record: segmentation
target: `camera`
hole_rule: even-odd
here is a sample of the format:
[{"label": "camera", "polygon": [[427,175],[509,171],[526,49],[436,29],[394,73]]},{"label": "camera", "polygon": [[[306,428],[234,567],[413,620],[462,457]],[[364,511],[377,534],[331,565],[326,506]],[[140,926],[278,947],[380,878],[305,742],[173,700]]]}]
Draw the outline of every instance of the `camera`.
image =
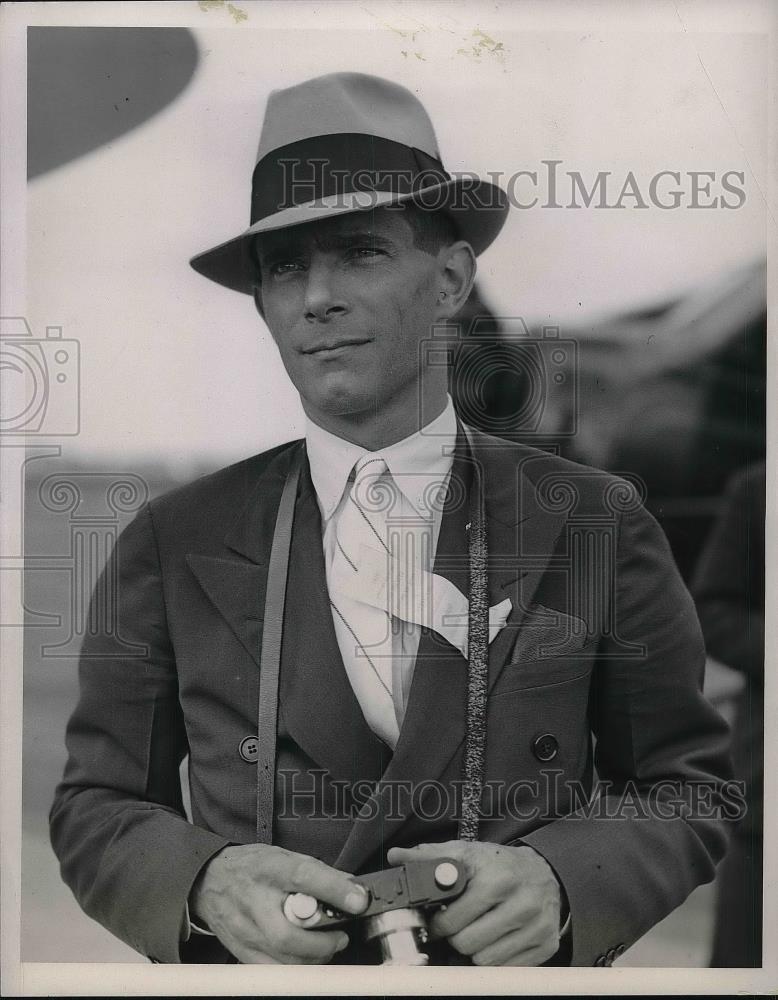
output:
[{"label": "camera", "polygon": [[78,434],[79,430],[80,351],[78,341],[62,338],[62,327],[47,327],[45,339],[35,339],[24,317],[2,317],[0,321],[0,364],[4,378],[3,406],[0,415],[0,434],[65,436]]},{"label": "camera", "polygon": [[[445,365],[449,371],[449,388],[460,416],[465,423],[496,436],[519,439],[573,437],[577,430],[578,402],[578,345],[575,340],[560,337],[559,326],[544,326],[539,331],[531,330],[521,317],[484,317],[474,316],[466,336],[460,335],[459,328],[446,324],[434,327],[430,337],[421,342],[420,365],[425,366]],[[421,426],[427,424],[436,415],[424,413],[425,401],[422,393],[419,401],[422,411]]]},{"label": "camera", "polygon": [[367,890],[369,901],[367,909],[358,916],[344,913],[303,893],[290,893],[284,904],[284,913],[290,922],[302,928],[327,930],[353,922],[358,924],[366,941],[377,943],[385,965],[426,965],[430,959],[421,949],[428,939],[427,918],[430,913],[461,895],[467,885],[463,867],[448,857],[432,861],[421,861],[364,875],[354,876],[354,880]]}]

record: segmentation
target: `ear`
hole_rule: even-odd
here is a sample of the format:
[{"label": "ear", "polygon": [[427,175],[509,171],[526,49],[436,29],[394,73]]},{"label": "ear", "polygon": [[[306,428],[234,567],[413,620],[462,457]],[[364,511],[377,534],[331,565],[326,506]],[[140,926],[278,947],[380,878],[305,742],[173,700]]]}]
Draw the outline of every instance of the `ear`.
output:
[{"label": "ear", "polygon": [[461,240],[440,249],[438,256],[438,297],[436,309],[436,320],[442,321],[452,319],[467,301],[475,279],[477,264],[475,254],[470,244]]}]

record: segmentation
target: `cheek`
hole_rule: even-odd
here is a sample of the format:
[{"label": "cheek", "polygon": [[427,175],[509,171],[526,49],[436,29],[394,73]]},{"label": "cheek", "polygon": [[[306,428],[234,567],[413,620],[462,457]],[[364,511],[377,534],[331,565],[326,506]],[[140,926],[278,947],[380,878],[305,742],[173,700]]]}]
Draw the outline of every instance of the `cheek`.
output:
[{"label": "cheek", "polygon": [[401,331],[404,336],[417,332],[421,328],[427,330],[433,317],[435,301],[429,276],[410,271],[400,273],[394,273],[385,284],[377,284],[371,290],[372,294],[364,298],[363,303],[365,307],[372,310],[377,317],[383,317],[386,326]]},{"label": "cheek", "polygon": [[295,322],[295,315],[288,303],[265,299],[264,304],[264,320],[283,360],[291,358],[294,353],[292,347]]},{"label": "cheek", "polygon": [[424,343],[431,337],[433,332],[434,314],[425,301],[413,296],[406,296],[396,304],[394,315],[397,347],[402,351],[403,356],[402,360],[409,363],[417,359]]},{"label": "cheek", "polygon": [[289,327],[290,323],[291,313],[288,300],[272,294],[266,294],[262,299],[264,319],[274,338],[278,341]]}]

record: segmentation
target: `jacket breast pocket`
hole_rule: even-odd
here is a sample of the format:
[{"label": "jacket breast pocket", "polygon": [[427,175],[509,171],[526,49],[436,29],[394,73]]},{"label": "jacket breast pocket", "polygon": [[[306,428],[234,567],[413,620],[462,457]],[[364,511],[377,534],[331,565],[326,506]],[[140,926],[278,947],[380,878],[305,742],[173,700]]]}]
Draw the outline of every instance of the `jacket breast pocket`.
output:
[{"label": "jacket breast pocket", "polygon": [[508,659],[491,693],[492,698],[511,691],[566,682],[590,672],[599,640],[599,635],[590,635],[583,619],[536,603],[530,610],[517,630],[516,639]]}]

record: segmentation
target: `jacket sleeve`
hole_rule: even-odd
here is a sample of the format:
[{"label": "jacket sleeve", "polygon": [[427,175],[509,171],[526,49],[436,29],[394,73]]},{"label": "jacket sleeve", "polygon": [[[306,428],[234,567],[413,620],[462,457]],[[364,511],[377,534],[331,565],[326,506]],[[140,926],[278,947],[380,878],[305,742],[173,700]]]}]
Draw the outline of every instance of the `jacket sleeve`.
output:
[{"label": "jacket sleeve", "polygon": [[[731,776],[727,726],[701,693],[706,653],[692,600],[680,577],[664,534],[650,513],[640,507],[621,515],[615,564],[612,628],[599,647],[590,696],[590,718],[595,741],[595,766],[599,782],[594,800],[520,838],[546,858],[557,874],[568,896],[572,925],[572,966],[606,965],[680,904],[697,885],[711,880],[726,847],[727,780]],[[627,643],[636,644],[640,652],[627,650]]]},{"label": "jacket sleeve", "polygon": [[[146,507],[121,535],[94,594],[90,620],[95,626],[83,643],[79,668],[80,699],[67,727],[68,761],[50,813],[51,840],[63,877],[86,913],[136,950],[156,961],[180,962],[179,948],[189,891],[201,867],[230,841],[186,821],[178,769],[188,747],[179,701],[175,659],[168,634],[160,568],[150,508]],[[118,628],[112,629],[108,620],[98,621],[97,593],[118,594]]]}]

